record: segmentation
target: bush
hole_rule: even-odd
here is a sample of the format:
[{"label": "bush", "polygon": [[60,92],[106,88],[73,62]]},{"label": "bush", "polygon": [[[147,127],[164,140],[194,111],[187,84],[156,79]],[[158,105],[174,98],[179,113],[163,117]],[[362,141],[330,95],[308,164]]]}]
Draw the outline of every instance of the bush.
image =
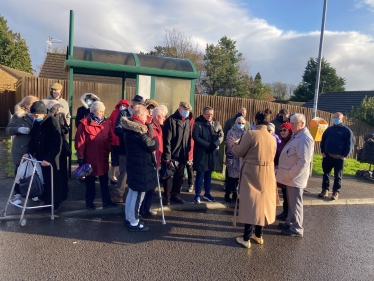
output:
[{"label": "bush", "polygon": [[6,148],[6,153],[5,157],[1,160],[3,165],[5,166],[5,171],[7,176],[10,177],[14,177],[14,166],[12,161],[11,160],[11,148],[12,144],[10,139],[8,139],[2,141]]}]

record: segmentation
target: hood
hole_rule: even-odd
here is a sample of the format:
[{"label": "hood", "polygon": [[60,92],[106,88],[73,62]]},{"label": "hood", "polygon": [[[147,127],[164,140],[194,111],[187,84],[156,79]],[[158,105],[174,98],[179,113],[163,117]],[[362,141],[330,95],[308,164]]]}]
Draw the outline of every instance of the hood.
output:
[{"label": "hood", "polygon": [[141,124],[136,121],[131,120],[124,116],[120,120],[122,128],[127,131],[132,131],[136,133],[143,134],[147,133],[148,129],[147,126]]},{"label": "hood", "polygon": [[19,105],[21,104],[19,103],[15,105],[14,111],[14,115],[15,115],[20,118],[25,116],[27,113],[27,111]]},{"label": "hood", "polygon": [[120,100],[115,107],[117,109],[119,109],[120,105],[125,104],[128,108],[130,105],[128,101],[124,99],[125,100]]},{"label": "hood", "polygon": [[96,101],[100,101],[100,98],[94,94],[92,93],[86,93],[82,95],[80,99],[81,102],[83,106],[87,109],[89,108],[89,107],[85,101],[85,100],[87,96],[87,95],[91,95],[91,99],[92,98]]}]

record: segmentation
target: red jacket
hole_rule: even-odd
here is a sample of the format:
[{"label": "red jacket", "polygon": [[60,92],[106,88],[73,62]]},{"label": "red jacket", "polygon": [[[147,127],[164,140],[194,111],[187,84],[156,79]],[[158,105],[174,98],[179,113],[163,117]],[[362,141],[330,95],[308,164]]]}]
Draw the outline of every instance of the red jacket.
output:
[{"label": "red jacket", "polygon": [[112,125],[111,127],[112,141],[111,145],[114,146],[119,146],[120,144],[119,137],[115,135],[114,131],[117,117],[120,111],[119,109],[120,105],[126,105],[128,108],[130,104],[129,103],[127,100],[122,100],[118,102],[111,114],[109,118],[110,121]]},{"label": "red jacket", "polygon": [[162,128],[154,123],[152,123],[153,126],[154,138],[158,144],[158,148],[156,151],[156,159],[157,167],[160,167],[161,161],[161,156],[163,152],[163,141]]},{"label": "red jacket", "polygon": [[193,116],[191,112],[190,111],[190,115],[189,115],[191,130],[190,128],[191,136],[191,148],[188,154],[188,159],[186,160],[193,160],[193,153],[194,145],[194,141],[192,137],[193,128],[195,121],[193,118]]},{"label": "red jacket", "polygon": [[80,121],[81,123],[76,133],[75,138],[75,146],[77,153],[77,157],[84,160],[85,163],[91,164],[93,171],[91,175],[96,176],[100,176],[108,173],[109,169],[109,156],[111,145],[111,139],[112,141],[111,132],[111,122],[108,120],[106,120],[99,125],[96,122],[92,121],[90,117],[86,117]]}]

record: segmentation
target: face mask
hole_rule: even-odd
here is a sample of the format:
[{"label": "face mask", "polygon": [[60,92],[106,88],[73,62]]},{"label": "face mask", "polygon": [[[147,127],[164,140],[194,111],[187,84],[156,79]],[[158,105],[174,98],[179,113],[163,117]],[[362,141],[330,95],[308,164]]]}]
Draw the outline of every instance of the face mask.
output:
[{"label": "face mask", "polygon": [[53,98],[56,99],[60,96],[60,93],[56,92],[52,90],[51,91],[50,93]]},{"label": "face mask", "polygon": [[120,106],[119,109],[121,111],[128,109],[124,106]]},{"label": "face mask", "polygon": [[244,124],[237,124],[237,128],[240,130],[244,130],[244,126],[245,128]]},{"label": "face mask", "polygon": [[182,114],[181,114],[183,118],[187,118],[189,115],[189,111],[187,110],[182,110]]},{"label": "face mask", "polygon": [[92,100],[88,99],[85,100],[85,101],[88,106],[89,106],[93,103]]},{"label": "face mask", "polygon": [[36,122],[40,122],[44,119],[41,117],[39,117],[35,119]]},{"label": "face mask", "polygon": [[333,124],[336,125],[340,124],[341,122],[340,123],[340,118],[333,118]]}]

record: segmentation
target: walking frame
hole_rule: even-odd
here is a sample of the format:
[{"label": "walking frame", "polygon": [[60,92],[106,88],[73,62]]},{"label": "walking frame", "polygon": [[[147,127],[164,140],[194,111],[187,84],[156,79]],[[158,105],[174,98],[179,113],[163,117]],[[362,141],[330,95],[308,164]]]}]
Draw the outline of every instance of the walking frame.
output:
[{"label": "walking frame", "polygon": [[[54,221],[54,202],[53,197],[54,199],[53,192],[53,169],[52,165],[50,165],[51,173],[51,204],[49,205],[42,205],[31,207],[27,207],[27,202],[29,198],[30,191],[34,176],[36,172],[36,165],[34,165],[33,171],[29,185],[25,200],[24,201],[23,205],[12,202],[12,197],[14,192],[16,181],[15,179],[13,185],[14,186],[12,186],[8,200],[4,210],[2,211],[1,212],[1,216],[4,217],[6,216],[7,209],[10,203],[14,206],[22,209],[22,212],[20,218],[19,223],[22,227],[26,225],[26,220],[24,217],[25,210],[34,209],[38,209],[47,207],[51,207],[51,215],[50,219]],[[24,161],[31,161],[35,163],[42,163],[42,161],[39,161],[31,159],[24,157],[23,156],[21,161],[20,166],[22,165]]]}]

